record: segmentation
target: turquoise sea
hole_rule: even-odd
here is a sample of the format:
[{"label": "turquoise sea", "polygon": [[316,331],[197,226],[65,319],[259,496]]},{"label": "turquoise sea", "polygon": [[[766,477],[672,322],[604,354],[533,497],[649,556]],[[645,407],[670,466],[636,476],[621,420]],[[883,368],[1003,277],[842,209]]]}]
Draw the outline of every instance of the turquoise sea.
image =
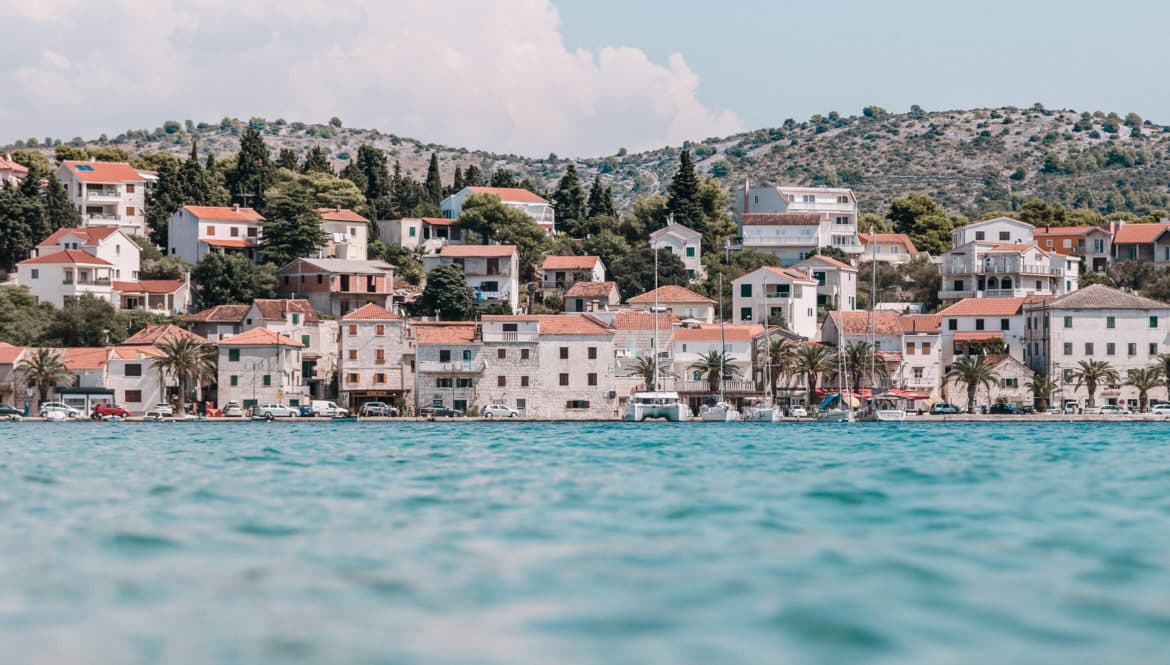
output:
[{"label": "turquoise sea", "polygon": [[282,663],[686,664],[747,663],[1170,663],[1170,432],[1165,424],[916,424],[912,425],[427,423],[329,424],[0,424],[0,654],[6,664]]}]

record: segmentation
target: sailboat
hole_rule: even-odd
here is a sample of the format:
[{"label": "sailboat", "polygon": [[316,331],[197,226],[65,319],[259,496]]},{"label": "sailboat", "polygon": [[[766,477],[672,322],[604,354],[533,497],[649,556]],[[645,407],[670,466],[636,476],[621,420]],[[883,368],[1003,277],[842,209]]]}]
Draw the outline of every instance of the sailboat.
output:
[{"label": "sailboat", "polygon": [[[854,416],[850,396],[848,362],[843,341],[843,337],[839,335],[837,347],[837,373],[839,385],[839,390],[836,395],[828,394],[818,407],[816,418],[818,422],[853,422]],[[837,301],[838,322],[843,322],[842,309],[842,297],[838,292]]]},{"label": "sailboat", "polygon": [[658,254],[655,250],[655,277],[654,288],[655,300],[653,310],[653,355],[653,390],[634,393],[626,404],[623,413],[623,420],[638,422],[648,419],[664,419],[670,422],[681,422],[689,419],[689,407],[683,403],[677,392],[660,390],[660,356],[658,334],[658,323],[661,312],[658,303]]},{"label": "sailboat", "polygon": [[771,361],[771,337],[768,326],[769,309],[766,296],[766,282],[761,292],[761,296],[763,308],[763,321],[765,334],[764,339],[764,378],[765,386],[763,399],[759,402],[750,406],[744,411],[743,420],[751,422],[777,422],[779,418],[778,410],[775,405],[772,390]]},{"label": "sailboat", "polygon": [[724,391],[724,378],[726,371],[726,346],[724,337],[723,300],[722,296],[723,288],[723,274],[719,275],[720,308],[720,357],[719,380],[719,400],[713,404],[705,405],[701,408],[699,415],[700,419],[706,422],[734,422],[740,420],[740,414],[731,403],[726,401]]},{"label": "sailboat", "polygon": [[879,407],[877,395],[879,391],[876,385],[878,356],[876,348],[876,317],[875,312],[876,298],[877,265],[876,254],[877,246],[875,230],[871,225],[872,266],[871,291],[869,304],[868,329],[870,356],[870,401],[869,412],[864,419],[868,421],[889,422],[902,422],[907,415],[904,410],[888,406]]}]

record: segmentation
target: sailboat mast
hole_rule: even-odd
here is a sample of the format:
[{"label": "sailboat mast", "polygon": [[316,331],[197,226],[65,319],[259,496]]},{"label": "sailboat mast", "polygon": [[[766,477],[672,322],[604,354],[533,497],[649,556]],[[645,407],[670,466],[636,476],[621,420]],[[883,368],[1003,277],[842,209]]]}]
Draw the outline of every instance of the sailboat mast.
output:
[{"label": "sailboat mast", "polygon": [[875,227],[871,224],[870,232],[871,240],[871,261],[872,267],[869,321],[871,364],[870,380],[871,394],[871,412],[876,415],[876,396],[875,392],[877,355],[876,350],[876,313],[877,245]]},{"label": "sailboat mast", "polygon": [[774,400],[772,394],[771,377],[770,373],[771,357],[770,351],[771,341],[768,325],[769,310],[766,298],[766,276],[762,285],[761,294],[763,313],[765,362],[764,364],[765,374],[765,386],[764,395],[769,407],[773,404]]},{"label": "sailboat mast", "polygon": [[723,274],[719,274],[719,292],[720,296],[719,301],[720,333],[720,361],[719,392],[720,402],[724,402],[724,386],[725,364],[726,357],[725,352],[726,346],[724,336],[723,289]]},{"label": "sailboat mast", "polygon": [[659,353],[658,322],[659,311],[658,296],[658,249],[654,248],[654,303],[652,315],[653,339],[652,360],[654,371],[654,391],[659,391]]}]

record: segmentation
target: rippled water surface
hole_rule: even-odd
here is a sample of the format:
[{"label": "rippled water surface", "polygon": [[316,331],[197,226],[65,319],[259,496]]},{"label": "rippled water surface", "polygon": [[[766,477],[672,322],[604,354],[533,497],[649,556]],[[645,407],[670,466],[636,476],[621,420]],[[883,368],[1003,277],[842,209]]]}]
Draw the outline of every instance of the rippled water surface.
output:
[{"label": "rippled water surface", "polygon": [[696,663],[1170,663],[1170,447],[1166,424],[738,425],[467,423],[213,425],[209,424],[0,424],[0,647],[8,663]]}]

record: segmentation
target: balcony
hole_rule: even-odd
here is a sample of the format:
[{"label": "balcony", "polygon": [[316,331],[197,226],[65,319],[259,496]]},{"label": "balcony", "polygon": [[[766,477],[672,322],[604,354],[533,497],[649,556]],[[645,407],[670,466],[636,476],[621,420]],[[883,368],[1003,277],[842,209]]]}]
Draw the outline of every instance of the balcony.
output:
[{"label": "balcony", "polygon": [[820,246],[820,242],[818,236],[798,237],[792,237],[780,236],[774,237],[744,236],[738,244],[744,249],[749,249],[755,247],[805,247],[812,248]]},{"label": "balcony", "polygon": [[421,374],[478,374],[482,372],[484,368],[484,362],[481,356],[468,361],[443,362],[433,361],[418,361],[416,364],[416,371]]},{"label": "balcony", "polygon": [[122,220],[119,216],[95,213],[85,215],[86,222],[89,224],[104,225],[115,225],[120,224]]},{"label": "balcony", "polygon": [[115,188],[90,188],[85,191],[85,198],[87,202],[105,202],[116,203],[120,201],[121,197],[121,192]]},{"label": "balcony", "polygon": [[515,343],[516,342],[535,342],[539,341],[539,334],[534,331],[525,331],[517,332],[513,331],[503,332],[495,332],[485,331],[483,334],[483,341],[488,343],[495,342]]},{"label": "balcony", "polygon": [[75,280],[67,278],[62,280],[62,285],[73,285],[96,286],[110,286],[112,281],[108,278],[82,279]]},{"label": "balcony", "polygon": [[1045,295],[1049,293],[1048,289],[1043,289],[1038,291],[1033,289],[966,289],[962,290],[939,290],[939,296],[941,300],[956,300],[966,298],[974,298],[978,297],[987,298],[1002,298],[1023,297],[1035,294]]},{"label": "balcony", "polygon": [[943,275],[1005,275],[1009,276],[1016,275],[1036,275],[1054,277],[1058,277],[1063,274],[1063,270],[1044,266],[1011,264],[1005,265],[1000,264],[972,266],[968,265],[950,265],[948,271],[945,262]]},{"label": "balcony", "polygon": [[[703,380],[701,381],[678,381],[674,382],[674,391],[681,393],[696,393],[711,394],[711,385],[709,381]],[[755,393],[760,392],[759,388],[754,381],[740,380],[725,380],[723,383],[723,391],[726,393]]]}]

